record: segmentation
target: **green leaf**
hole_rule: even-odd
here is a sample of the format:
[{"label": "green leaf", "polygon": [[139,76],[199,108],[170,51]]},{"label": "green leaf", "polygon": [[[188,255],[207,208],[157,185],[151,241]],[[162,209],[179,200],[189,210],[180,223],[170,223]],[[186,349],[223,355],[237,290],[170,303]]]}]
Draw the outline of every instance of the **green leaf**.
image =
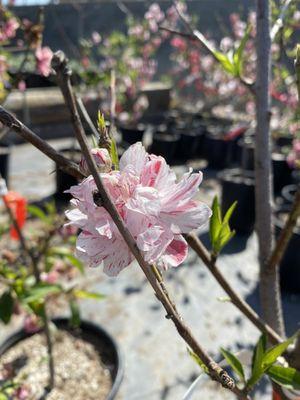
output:
[{"label": "green leaf", "polygon": [[262,361],[262,365],[264,369],[268,368],[270,366],[275,363],[278,357],[281,356],[288,347],[295,339],[298,333],[298,332],[290,338],[283,342],[275,346],[274,346],[267,350],[263,357]]},{"label": "green leaf", "polygon": [[0,400],[8,400],[9,399],[7,395],[3,393],[0,393]]},{"label": "green leaf", "polygon": [[115,169],[119,169],[119,161],[117,149],[117,146],[114,138],[111,138],[110,155],[112,162],[115,167]]},{"label": "green leaf", "polygon": [[219,62],[225,71],[234,76],[235,76],[236,71],[234,63],[231,61],[228,55],[222,53],[222,52],[214,50],[213,53],[215,57]]},{"label": "green leaf", "polygon": [[27,304],[28,303],[39,301],[44,301],[48,295],[59,293],[61,293],[63,290],[61,286],[56,284],[52,284],[44,283],[41,282],[30,288],[23,297],[23,302],[24,300]]},{"label": "green leaf", "polygon": [[299,390],[300,388],[300,372],[293,368],[280,366],[278,365],[273,365],[268,369],[267,374],[270,378],[278,384],[287,388],[288,389],[292,389]]},{"label": "green leaf", "polygon": [[224,218],[223,219],[223,223],[227,223],[228,224],[233,213],[237,205],[237,201],[235,201],[230,207],[225,214]]},{"label": "green leaf", "polygon": [[91,299],[102,300],[106,298],[106,296],[102,294],[88,291],[75,289],[74,291],[73,289],[73,295],[78,298],[87,299]]},{"label": "green leaf", "polygon": [[70,308],[71,315],[70,322],[71,326],[75,328],[79,327],[81,322],[80,315],[80,310],[78,304],[75,300],[70,300],[69,304]]},{"label": "green leaf", "polygon": [[222,223],[221,219],[221,215],[219,202],[217,196],[215,196],[213,200],[212,209],[212,215],[210,219],[210,224],[209,228],[210,240],[213,248],[213,250],[218,239]]},{"label": "green leaf", "polygon": [[251,26],[248,26],[242,39],[238,47],[234,53],[233,56],[233,61],[235,68],[235,75],[238,77],[242,75],[243,63],[243,55],[245,48],[247,42],[249,38],[251,30]]},{"label": "green leaf", "polygon": [[209,372],[208,368],[206,366],[203,362],[198,355],[196,355],[193,351],[188,348],[187,349],[187,350],[189,354],[192,358],[200,367],[204,372],[208,374]]},{"label": "green leaf", "polygon": [[51,255],[55,255],[65,257],[63,256],[67,256],[71,254],[72,254],[70,249],[68,247],[60,246],[53,246],[48,250],[48,254]]},{"label": "green leaf", "polygon": [[27,208],[28,212],[33,216],[43,221],[48,223],[49,222],[49,218],[44,211],[40,208],[34,205],[28,205]]},{"label": "green leaf", "polygon": [[8,324],[9,323],[13,312],[14,304],[14,300],[10,291],[8,290],[5,292],[4,292],[0,298],[0,319],[6,324]]},{"label": "green leaf", "polygon": [[262,362],[266,347],[266,337],[263,333],[263,335],[261,335],[255,348],[253,353],[252,366],[252,373],[250,378],[247,383],[247,388],[252,388],[260,379],[264,372],[262,365]]},{"label": "green leaf", "polygon": [[98,117],[97,122],[98,130],[100,134],[106,130],[106,125],[104,116],[99,109],[98,113]]},{"label": "green leaf", "polygon": [[241,363],[235,355],[229,351],[224,349],[225,348],[222,348],[220,349],[223,356],[236,374],[244,381],[245,381],[245,376],[243,367]]}]

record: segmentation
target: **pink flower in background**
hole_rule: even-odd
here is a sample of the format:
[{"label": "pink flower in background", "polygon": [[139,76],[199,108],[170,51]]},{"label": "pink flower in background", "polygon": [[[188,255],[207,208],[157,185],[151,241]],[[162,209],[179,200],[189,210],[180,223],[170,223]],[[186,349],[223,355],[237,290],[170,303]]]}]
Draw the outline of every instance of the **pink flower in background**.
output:
[{"label": "pink flower in background", "polygon": [[288,154],[287,161],[290,167],[294,169],[300,169],[300,139],[294,139],[293,142],[293,146],[291,152]]},{"label": "pink flower in background", "polygon": [[16,34],[16,31],[19,27],[19,23],[16,18],[12,17],[13,18],[10,18],[6,21],[2,23],[0,23],[0,41],[6,41],[6,40],[14,38]]},{"label": "pink flower in background", "polygon": [[23,80],[22,80],[18,82],[18,89],[22,92],[24,92],[26,89],[26,82]]},{"label": "pink flower in background", "polygon": [[34,333],[38,331],[39,331],[40,327],[39,320],[37,316],[33,314],[29,314],[31,315],[26,315],[24,322],[24,330],[28,333]]},{"label": "pink flower in background", "polygon": [[187,43],[185,39],[179,37],[173,37],[170,43],[171,45],[172,46],[182,52],[186,50],[187,48]]},{"label": "pink flower in background", "polygon": [[51,69],[51,61],[53,54],[52,50],[48,47],[38,47],[35,53],[37,71],[42,75],[46,77],[50,75]]},{"label": "pink flower in background", "polygon": [[93,44],[96,45],[101,43],[102,39],[101,35],[96,31],[94,31],[91,36]]},{"label": "pink flower in background", "polygon": [[[163,267],[177,266],[183,262],[187,255],[187,244],[182,235],[205,224],[211,215],[211,210],[205,205],[193,199],[202,180],[202,174],[189,172],[177,183],[175,175],[162,157],[148,154],[141,143],[136,143],[125,152],[120,161],[120,171],[112,171],[101,175],[106,188],[124,222],[136,241],[139,248],[143,253],[146,261],[150,263],[159,262]],[[77,257],[91,267],[95,267],[103,263],[105,273],[114,277],[134,260],[132,255],[107,211],[102,207],[96,206],[92,197],[97,188],[91,175],[90,176],[76,186],[71,187],[69,191],[74,198],[70,201],[74,208],[65,212],[72,225],[79,227],[82,231],[77,239],[76,252]]]},{"label": "pink flower in background", "polygon": [[[91,153],[98,168],[99,172],[108,172],[110,171],[112,167],[112,163],[108,150],[103,148],[93,148],[92,150],[91,148]],[[87,163],[84,157],[82,157],[79,166],[81,170],[85,175],[89,175],[89,171]]]},{"label": "pink flower in background", "polygon": [[14,396],[15,396],[17,400],[25,400],[29,398],[30,394],[30,393],[29,389],[25,386],[24,385],[20,387],[15,391]]},{"label": "pink flower in background", "polygon": [[59,275],[58,271],[54,270],[53,270],[49,272],[48,273],[44,272],[41,273],[41,281],[44,282],[51,284],[52,284],[56,283],[59,277]]}]

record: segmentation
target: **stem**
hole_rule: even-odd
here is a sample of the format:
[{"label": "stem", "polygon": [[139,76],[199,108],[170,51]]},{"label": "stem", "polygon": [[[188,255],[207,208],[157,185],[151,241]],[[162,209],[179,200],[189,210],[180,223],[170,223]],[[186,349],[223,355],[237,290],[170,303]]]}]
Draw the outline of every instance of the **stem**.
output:
[{"label": "stem", "polygon": [[197,254],[223,289],[227,293],[230,298],[232,303],[263,333],[267,334],[271,342],[275,344],[282,342],[282,338],[262,319],[259,316],[249,305],[231,286],[218,267],[206,248],[200,240],[195,234],[189,234],[184,236],[190,246]]},{"label": "stem", "polygon": [[167,289],[163,290],[154,273],[150,266],[144,259],[134,239],[121,218],[114,204],[110,198],[104,186],[100,175],[98,174],[96,164],[90,153],[87,139],[81,123],[77,109],[74,95],[72,89],[70,79],[71,72],[68,67],[66,58],[62,52],[58,52],[53,56],[52,65],[56,72],[59,84],[70,112],[75,134],[81,147],[82,151],[101,197],[101,204],[108,212],[116,225],[129,248],[137,260],[146,277],[153,288],[158,299],[166,310],[168,318],[172,320],[179,334],[185,341],[188,345],[200,358],[207,367],[211,378],[217,381],[224,387],[230,390],[242,399],[250,398],[245,393],[237,388],[233,379],[217,364],[213,360],[198,342],[181,317],[174,308],[168,294]]},{"label": "stem", "polygon": [[[5,196],[3,196],[3,201],[7,212],[18,234],[22,248],[24,252],[28,256],[31,261],[36,282],[36,283],[40,283],[40,272],[38,266],[38,260],[33,253],[31,248],[28,247],[24,236],[13,213],[10,208]],[[51,391],[54,386],[54,375],[55,377],[54,362],[52,352],[52,342],[48,316],[46,310],[46,305],[44,305],[44,311],[43,315],[44,329],[47,345],[48,358],[49,378],[49,387]],[[1,180],[1,174],[0,177]]]},{"label": "stem", "polygon": [[271,157],[270,132],[270,100],[269,87],[271,70],[270,65],[270,31],[269,0],[257,0],[257,67],[256,90],[256,123],[255,150],[255,175],[256,227],[259,245],[260,279],[260,289],[261,305],[264,318],[269,325],[280,335],[284,337],[284,325],[282,311],[278,265],[271,270],[267,268],[267,262],[271,255],[273,240],[272,217],[272,180]]},{"label": "stem", "polygon": [[82,115],[89,128],[93,134],[96,138],[100,135],[99,134],[90,117],[80,97],[76,96],[76,101]]}]

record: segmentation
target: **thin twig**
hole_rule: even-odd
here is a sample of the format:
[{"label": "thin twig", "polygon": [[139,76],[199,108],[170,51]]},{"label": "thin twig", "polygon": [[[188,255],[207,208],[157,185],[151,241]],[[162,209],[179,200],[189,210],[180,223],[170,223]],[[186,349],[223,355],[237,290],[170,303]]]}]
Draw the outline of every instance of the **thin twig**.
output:
[{"label": "thin twig", "polygon": [[80,97],[76,95],[75,97],[76,99],[77,104],[80,110],[81,114],[88,126],[91,131],[96,138],[100,137],[99,136],[99,134],[88,113]]},{"label": "thin twig", "polygon": [[61,52],[56,52],[52,61],[52,65],[56,72],[59,84],[70,112],[76,136],[81,147],[82,151],[101,197],[101,204],[108,212],[116,225],[129,248],[137,260],[146,277],[153,288],[157,297],[165,309],[169,318],[173,321],[180,335],[190,347],[201,359],[208,369],[211,377],[220,383],[226,388],[230,390],[242,399],[250,398],[242,391],[236,387],[233,379],[218,365],[211,358],[198,342],[182,319],[174,309],[167,295],[158,282],[156,277],[152,270],[150,265],[145,261],[133,237],[125,225],[116,208],[109,196],[104,186],[100,175],[98,174],[95,162],[91,155],[87,139],[81,123],[71,85],[70,78],[71,72],[68,67],[64,54]]},{"label": "thin twig", "polygon": [[64,171],[70,174],[79,179],[85,178],[79,169],[78,165],[70,161],[64,157],[51,146],[32,131],[7,110],[0,106],[0,122],[4,125],[15,130],[22,138],[29,142],[47,156],[51,159]]},{"label": "thin twig", "polygon": [[282,342],[282,338],[264,321],[260,317],[239,295],[231,286],[218,267],[215,261],[211,258],[210,254],[199,238],[194,234],[186,234],[185,238],[190,246],[197,254],[201,259],[206,266],[223,289],[228,295],[232,303],[255,325],[262,333],[266,333],[272,343],[276,344]]}]

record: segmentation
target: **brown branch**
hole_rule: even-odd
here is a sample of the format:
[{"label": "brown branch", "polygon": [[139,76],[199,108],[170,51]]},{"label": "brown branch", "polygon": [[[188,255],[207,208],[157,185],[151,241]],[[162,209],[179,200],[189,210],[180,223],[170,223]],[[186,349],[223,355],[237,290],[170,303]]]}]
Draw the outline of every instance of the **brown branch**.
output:
[{"label": "brown branch", "polygon": [[237,388],[233,379],[220,367],[211,358],[198,342],[177,312],[159,283],[149,264],[145,261],[133,237],[125,225],[116,208],[109,196],[99,174],[94,160],[91,155],[87,139],[81,123],[76,105],[75,98],[72,89],[70,79],[71,72],[68,68],[66,59],[62,52],[56,52],[53,58],[52,65],[56,72],[58,81],[65,99],[66,104],[69,109],[76,136],[81,147],[82,151],[101,197],[101,204],[108,212],[116,225],[129,248],[135,257],[148,280],[154,290],[157,297],[162,304],[166,311],[168,316],[173,322],[176,327],[178,332],[188,345],[201,359],[207,367],[212,378],[237,395],[240,399],[248,399],[247,394]]},{"label": "brown branch", "polygon": [[210,255],[210,254],[206,248],[200,240],[195,234],[189,234],[184,236],[190,246],[197,254],[223,289],[228,295],[233,304],[258,328],[261,332],[267,334],[271,342],[275,344],[282,342],[282,338],[264,321],[258,315],[231,286],[218,267],[214,259]]},{"label": "brown branch", "polygon": [[300,215],[300,189],[298,189],[296,193],[293,205],[290,213],[284,227],[281,232],[271,256],[267,264],[266,268],[271,271],[279,265],[281,261],[289,242],[292,235],[298,219]]},{"label": "brown branch", "polygon": [[64,157],[51,146],[32,131],[7,110],[0,106],[0,121],[3,125],[13,129],[25,140],[30,143],[51,159],[63,170],[73,176],[79,179],[85,178],[84,176],[80,171],[78,166]]},{"label": "brown branch", "polygon": [[88,113],[83,103],[81,98],[79,96],[75,96],[77,104],[80,110],[82,116],[87,124],[89,128],[96,138],[100,137],[99,136],[99,134]]}]

